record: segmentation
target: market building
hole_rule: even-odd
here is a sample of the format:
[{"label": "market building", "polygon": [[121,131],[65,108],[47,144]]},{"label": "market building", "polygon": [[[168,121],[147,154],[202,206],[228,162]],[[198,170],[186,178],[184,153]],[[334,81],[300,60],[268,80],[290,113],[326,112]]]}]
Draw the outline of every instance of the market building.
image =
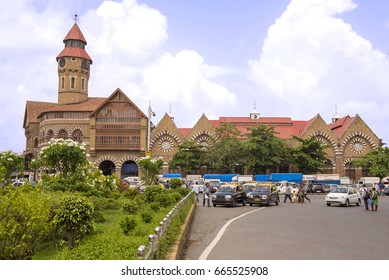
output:
[{"label": "market building", "polygon": [[[166,113],[155,127],[149,120],[150,116],[143,113],[127,95],[118,88],[105,98],[89,96],[88,87],[91,68],[93,61],[86,51],[87,42],[76,22],[63,40],[65,48],[56,56],[58,77],[58,102],[27,101],[23,124],[26,140],[26,148],[24,152],[27,163],[39,156],[39,152],[53,138],[71,139],[85,144],[89,155],[89,160],[94,163],[106,174],[115,174],[120,177],[139,176],[137,161],[147,154],[165,159],[162,173],[170,172],[168,163],[178,150],[178,146],[188,140],[192,140],[204,145],[208,143],[216,128],[224,122],[234,123],[241,132],[246,132],[248,127],[260,124],[274,126],[277,136],[285,140],[288,145],[293,146],[297,144],[292,136],[307,138],[314,136],[324,144],[328,145],[327,154],[330,163],[327,167],[326,173],[335,173],[355,179],[367,175],[367,171],[360,168],[354,168],[351,163],[353,159],[361,157],[377,147],[382,146],[382,142],[362,119],[359,115],[339,117],[335,116],[328,125],[319,114],[308,120],[293,120],[289,117],[263,117],[255,110],[246,117],[221,117],[217,120],[210,120],[203,114],[192,128],[178,128],[175,124],[174,119]],[[292,165],[277,171],[282,172],[296,172]],[[201,174],[207,173],[207,168],[196,171]],[[248,171],[238,170],[242,174]]]}]

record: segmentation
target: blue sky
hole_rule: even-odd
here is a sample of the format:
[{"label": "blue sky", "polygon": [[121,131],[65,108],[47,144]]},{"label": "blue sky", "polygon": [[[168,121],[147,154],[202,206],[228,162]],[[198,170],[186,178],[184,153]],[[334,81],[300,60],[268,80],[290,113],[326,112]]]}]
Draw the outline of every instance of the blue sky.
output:
[{"label": "blue sky", "polygon": [[9,150],[20,152],[24,150],[25,140],[22,126],[26,100],[57,102],[57,67],[55,58],[63,48],[63,39],[73,24],[73,15],[78,14],[78,23],[88,43],[86,49],[93,60],[89,85],[89,96],[107,97],[118,87],[145,112],[150,101],[157,116],[152,120],[156,124],[167,111],[173,116],[178,127],[192,127],[203,113],[212,120],[223,116],[248,116],[254,105],[262,116],[290,117],[295,120],[307,120],[319,113],[328,124],[335,113],[335,107],[340,116],[359,114],[362,118],[385,143],[389,141],[388,115],[385,109],[389,107],[389,1],[373,0],[239,0],[178,0],[174,1],[148,0],[86,1],[20,0],[3,2],[0,14],[0,62],[0,94],[3,101],[0,105],[0,151]]}]

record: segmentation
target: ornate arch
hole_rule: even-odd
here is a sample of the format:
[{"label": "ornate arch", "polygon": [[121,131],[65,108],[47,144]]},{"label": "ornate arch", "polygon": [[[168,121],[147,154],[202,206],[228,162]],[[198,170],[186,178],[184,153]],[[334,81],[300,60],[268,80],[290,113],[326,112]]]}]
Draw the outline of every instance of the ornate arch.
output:
[{"label": "ornate arch", "polygon": [[67,128],[62,126],[62,127],[59,128],[54,131],[54,138],[58,138],[59,137],[59,133],[62,131],[66,131],[67,135],[68,138],[69,136],[69,132]]},{"label": "ornate arch", "polygon": [[75,127],[70,130],[69,129],[69,134],[71,135],[76,131],[78,130],[81,131],[81,132],[84,137],[85,133],[84,129],[78,126],[77,126]]},{"label": "ornate arch", "polygon": [[339,151],[339,148],[336,141],[328,134],[324,132],[321,131],[317,131],[313,133],[308,137],[313,137],[313,136],[317,138],[320,142],[326,145],[328,143],[325,143],[322,141],[320,137],[321,137],[329,141],[330,143],[330,144],[334,150],[334,152],[336,155]]},{"label": "ornate arch", "polygon": [[119,165],[119,163],[117,159],[110,155],[104,155],[106,156],[102,156],[95,160],[97,161],[93,162],[97,165],[99,165],[104,161],[110,161],[114,163],[115,167],[116,168],[122,165]]},{"label": "ornate arch", "polygon": [[125,162],[128,161],[134,161],[136,164],[139,159],[138,157],[131,155],[127,155],[129,156],[126,156],[122,158],[118,161],[119,166],[122,167]]},{"label": "ornate arch", "polygon": [[343,161],[343,167],[345,168],[347,164],[351,163],[352,161],[353,160],[349,158]]},{"label": "ornate arch", "polygon": [[[160,150],[165,152],[171,150],[173,143],[172,139],[176,141],[179,145],[183,143],[179,137],[175,134],[172,132],[168,130],[163,130],[165,131],[161,131],[154,136],[150,141],[150,143],[151,149],[154,145],[154,144],[158,143]],[[169,144],[171,144],[165,147],[164,146],[163,141]]]},{"label": "ornate arch", "polygon": [[190,140],[196,141],[198,144],[205,143],[209,144],[212,134],[208,131],[203,130],[203,131],[198,132],[191,137]]},{"label": "ornate arch", "polygon": [[[377,148],[377,145],[370,136],[363,132],[354,132],[346,137],[341,144],[340,147],[341,152],[344,152],[344,150],[347,144],[348,143],[354,140],[355,142],[356,143],[357,143],[357,139],[362,139],[366,141],[371,145],[373,149]],[[363,152],[365,149],[363,142],[364,141],[360,141],[361,145],[359,149],[358,149],[353,152],[359,153]]]}]

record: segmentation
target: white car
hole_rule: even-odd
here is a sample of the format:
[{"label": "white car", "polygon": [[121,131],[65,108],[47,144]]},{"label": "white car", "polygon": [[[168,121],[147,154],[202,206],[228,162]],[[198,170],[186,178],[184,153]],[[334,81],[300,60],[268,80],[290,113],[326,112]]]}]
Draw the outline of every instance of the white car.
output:
[{"label": "white car", "polygon": [[358,207],[361,203],[361,196],[355,187],[351,187],[341,186],[343,187],[338,187],[332,190],[327,194],[325,199],[326,203],[327,206],[331,206],[333,204],[338,205],[342,205],[347,207],[351,204],[356,204]]}]

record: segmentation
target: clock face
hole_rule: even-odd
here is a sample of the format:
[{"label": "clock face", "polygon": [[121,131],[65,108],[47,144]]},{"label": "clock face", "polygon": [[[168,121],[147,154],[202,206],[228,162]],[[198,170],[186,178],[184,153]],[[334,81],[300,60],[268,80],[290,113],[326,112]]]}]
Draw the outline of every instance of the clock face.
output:
[{"label": "clock face", "polygon": [[64,67],[66,63],[66,59],[62,57],[59,62],[59,66],[62,67]]}]

